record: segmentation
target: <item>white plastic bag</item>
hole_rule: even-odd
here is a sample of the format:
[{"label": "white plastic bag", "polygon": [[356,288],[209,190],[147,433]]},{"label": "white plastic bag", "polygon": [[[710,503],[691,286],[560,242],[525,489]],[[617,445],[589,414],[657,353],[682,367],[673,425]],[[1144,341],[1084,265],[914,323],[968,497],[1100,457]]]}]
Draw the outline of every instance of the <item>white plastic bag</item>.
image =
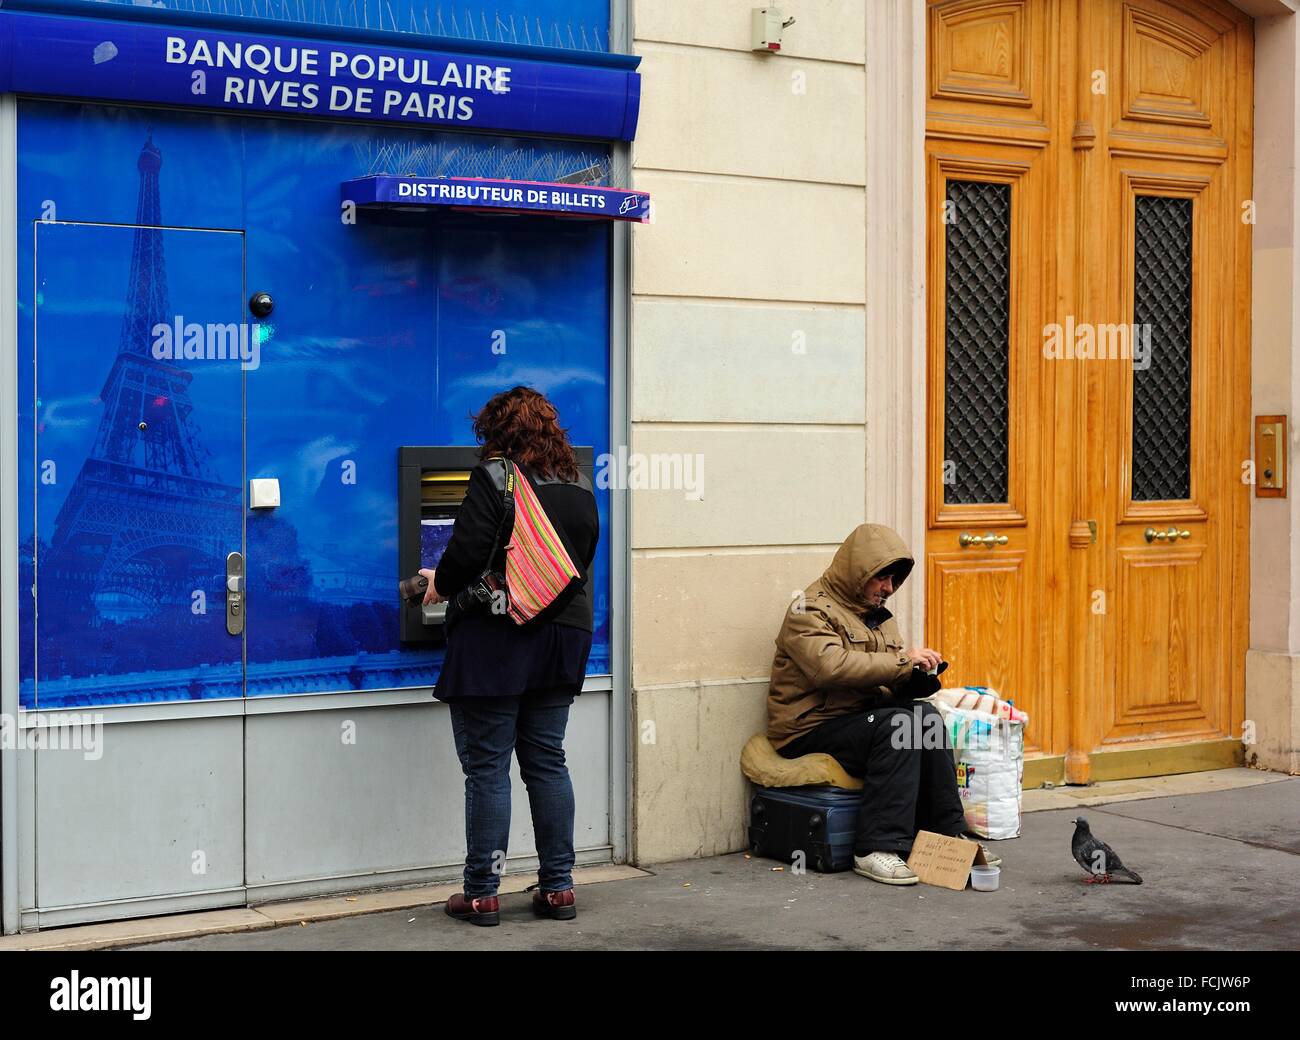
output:
[{"label": "white plastic bag", "polygon": [[953,749],[959,794],[962,800],[968,830],[982,838],[1001,839],[1017,837],[1020,832],[1021,795],[1023,775],[1024,735],[1025,722],[1015,721],[992,713],[955,708],[936,698],[933,702],[943,716],[946,732]]}]

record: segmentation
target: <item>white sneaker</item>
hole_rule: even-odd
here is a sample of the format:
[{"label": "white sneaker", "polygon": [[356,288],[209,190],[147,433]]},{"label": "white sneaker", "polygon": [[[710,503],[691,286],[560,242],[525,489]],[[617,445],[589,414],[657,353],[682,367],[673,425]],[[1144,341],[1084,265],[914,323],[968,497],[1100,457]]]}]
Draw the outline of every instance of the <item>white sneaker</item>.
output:
[{"label": "white sneaker", "polygon": [[1000,854],[996,852],[988,845],[982,841],[977,841],[976,837],[968,834],[963,836],[966,840],[975,841],[983,851],[987,866],[1000,866],[1003,860]]},{"label": "white sneaker", "polygon": [[912,885],[919,881],[918,877],[896,853],[887,851],[875,851],[864,857],[854,856],[854,872],[884,884],[897,885]]}]

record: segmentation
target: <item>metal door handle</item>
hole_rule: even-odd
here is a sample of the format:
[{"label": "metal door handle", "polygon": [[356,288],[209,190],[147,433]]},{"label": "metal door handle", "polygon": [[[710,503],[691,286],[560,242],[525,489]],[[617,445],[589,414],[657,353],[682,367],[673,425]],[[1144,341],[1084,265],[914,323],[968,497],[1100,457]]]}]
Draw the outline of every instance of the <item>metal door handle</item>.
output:
[{"label": "metal door handle", "polygon": [[980,544],[990,547],[994,545],[1006,545],[1009,539],[1007,535],[998,535],[988,532],[982,537],[963,531],[959,536],[959,546],[964,547]]},{"label": "metal door handle", "polygon": [[1168,541],[1172,542],[1178,539],[1188,539],[1191,535],[1190,530],[1186,529],[1179,530],[1176,526],[1171,526],[1165,530],[1158,531],[1153,527],[1148,527],[1144,532],[1144,538],[1149,543],[1156,541]]},{"label": "metal door handle", "polygon": [[244,560],[240,552],[231,552],[226,559],[226,625],[229,635],[241,635],[244,627],[244,620],[246,611],[244,585],[245,575]]}]

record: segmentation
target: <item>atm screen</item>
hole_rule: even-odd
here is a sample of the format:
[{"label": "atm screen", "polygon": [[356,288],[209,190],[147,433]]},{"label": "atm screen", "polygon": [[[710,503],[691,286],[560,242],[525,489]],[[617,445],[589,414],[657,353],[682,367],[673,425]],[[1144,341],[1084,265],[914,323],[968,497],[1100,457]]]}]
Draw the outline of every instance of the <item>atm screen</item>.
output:
[{"label": "atm screen", "polygon": [[427,569],[436,569],[442,555],[450,540],[455,522],[454,518],[422,518],[421,523],[421,567]]}]

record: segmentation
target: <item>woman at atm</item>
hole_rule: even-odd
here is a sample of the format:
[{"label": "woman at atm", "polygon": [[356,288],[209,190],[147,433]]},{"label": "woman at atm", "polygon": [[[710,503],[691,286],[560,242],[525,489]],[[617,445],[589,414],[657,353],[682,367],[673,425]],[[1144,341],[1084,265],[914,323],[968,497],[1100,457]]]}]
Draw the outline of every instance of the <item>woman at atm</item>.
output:
[{"label": "woman at atm", "polygon": [[[466,861],[463,890],[446,903],[447,915],[481,925],[499,924],[498,887],[510,831],[510,758],[514,751],[527,789],[539,861],[539,882],[531,906],[536,914],[557,920],[576,917],[571,871],[574,864],[574,796],[563,745],[570,704],[582,686],[592,642],[593,614],[587,579],[599,537],[599,515],[590,482],[578,471],[575,454],[553,404],[535,389],[519,386],[491,397],[472,423],[483,461],[473,471],[449,543],[435,570],[420,571],[429,581],[425,602],[448,600],[446,657],[434,695],[449,704],[456,750],[466,778]],[[581,576],[563,596],[527,625],[518,625],[503,612],[472,605],[472,597],[457,595],[478,580],[498,551],[497,533],[506,507],[486,461],[494,457],[508,458],[530,483]]]}]

